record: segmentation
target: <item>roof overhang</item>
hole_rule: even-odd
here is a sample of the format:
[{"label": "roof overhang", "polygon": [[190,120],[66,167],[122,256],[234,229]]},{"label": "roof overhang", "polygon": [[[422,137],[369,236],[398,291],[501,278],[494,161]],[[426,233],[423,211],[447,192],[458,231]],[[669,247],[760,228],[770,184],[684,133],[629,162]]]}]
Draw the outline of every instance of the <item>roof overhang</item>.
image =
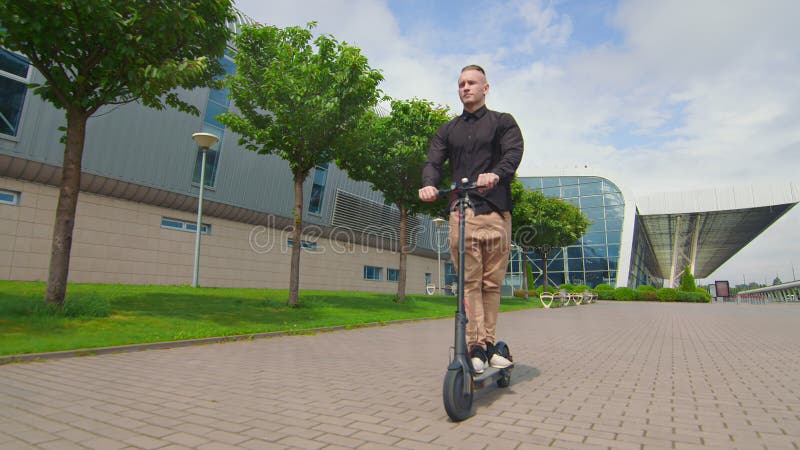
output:
[{"label": "roof overhang", "polygon": [[793,183],[773,186],[753,186],[733,187],[674,193],[664,193],[636,199],[641,219],[654,251],[662,278],[673,286],[687,264],[696,278],[706,278],[800,201],[800,191]]}]

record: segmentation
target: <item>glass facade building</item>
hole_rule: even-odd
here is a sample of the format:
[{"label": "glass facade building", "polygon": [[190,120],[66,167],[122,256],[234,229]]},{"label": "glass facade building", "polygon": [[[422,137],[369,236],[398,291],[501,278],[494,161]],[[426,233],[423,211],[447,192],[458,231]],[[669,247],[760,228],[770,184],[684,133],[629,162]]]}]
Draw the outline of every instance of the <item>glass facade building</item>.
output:
[{"label": "glass facade building", "polygon": [[[587,231],[580,239],[568,246],[551,251],[547,256],[547,269],[548,285],[573,284],[585,284],[592,287],[602,283],[614,286],[627,284],[618,282],[625,213],[625,199],[620,189],[607,179],[595,176],[560,176],[556,177],[520,177],[519,179],[526,188],[540,191],[546,196],[560,198],[580,208],[590,221]],[[526,260],[533,266],[536,286],[543,284],[543,256],[535,252],[526,252]],[[624,277],[627,271],[622,271]]]}]

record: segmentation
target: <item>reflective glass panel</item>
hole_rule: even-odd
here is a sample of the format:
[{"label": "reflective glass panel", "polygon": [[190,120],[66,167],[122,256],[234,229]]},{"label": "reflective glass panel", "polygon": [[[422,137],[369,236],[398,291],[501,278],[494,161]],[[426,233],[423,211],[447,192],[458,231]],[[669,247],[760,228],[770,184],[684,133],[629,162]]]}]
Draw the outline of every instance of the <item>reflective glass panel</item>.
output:
[{"label": "reflective glass panel", "polygon": [[624,204],[623,196],[619,193],[607,193],[603,195],[605,202],[605,206],[616,205],[620,205]]},{"label": "reflective glass panel", "polygon": [[614,206],[610,207],[606,207],[605,210],[606,214],[606,218],[613,218],[622,219],[624,216],[624,207],[622,206]]},{"label": "reflective glass panel", "polygon": [[548,187],[543,189],[543,194],[548,197],[560,197],[560,188],[558,187]]},{"label": "reflective glass panel", "polygon": [[603,207],[603,196],[587,196],[581,197],[581,208],[586,208]]},{"label": "reflective glass panel", "polygon": [[29,64],[28,59],[21,55],[0,48],[0,70],[19,77],[22,78],[27,78]]},{"label": "reflective glass panel", "polygon": [[604,217],[604,208],[581,208],[581,211],[585,214],[587,218],[594,222],[602,221]]},{"label": "reflective glass panel", "polygon": [[606,244],[606,237],[605,233],[595,232],[593,233],[586,233],[583,237],[583,242],[585,245],[600,244]]},{"label": "reflective glass panel", "polygon": [[587,258],[583,261],[585,262],[585,267],[587,271],[606,270],[608,269],[608,261],[604,258]]},{"label": "reflective glass panel", "polygon": [[602,245],[596,246],[584,246],[584,252],[587,258],[590,257],[603,257],[607,256],[606,246]]},{"label": "reflective glass panel", "polygon": [[602,194],[602,187],[600,182],[595,179],[591,179],[589,182],[582,180],[582,184],[580,186],[580,191],[582,196],[591,195],[595,195]]},{"label": "reflective glass panel", "polygon": [[570,283],[574,285],[584,284],[584,274],[581,270],[581,272],[569,272],[569,283]]},{"label": "reflective glass panel", "polygon": [[571,247],[567,247],[567,254],[568,258],[582,258],[583,256],[582,247],[578,246],[569,246]]},{"label": "reflective glass panel", "polygon": [[549,187],[560,186],[560,183],[559,178],[555,177],[545,177],[543,178],[542,179],[542,186],[546,188]]},{"label": "reflective glass panel", "polygon": [[579,189],[577,185],[573,185],[569,186],[566,186],[562,187],[562,196],[566,198],[569,197],[578,197],[579,195]]}]

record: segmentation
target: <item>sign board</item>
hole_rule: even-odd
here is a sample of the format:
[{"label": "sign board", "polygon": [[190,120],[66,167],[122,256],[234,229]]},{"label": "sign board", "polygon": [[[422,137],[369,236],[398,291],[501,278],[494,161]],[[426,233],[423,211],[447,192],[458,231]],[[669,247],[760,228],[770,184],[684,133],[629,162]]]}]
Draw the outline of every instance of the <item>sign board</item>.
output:
[{"label": "sign board", "polygon": [[730,297],[729,286],[729,281],[715,281],[715,285],[714,283],[716,293],[716,297]]}]

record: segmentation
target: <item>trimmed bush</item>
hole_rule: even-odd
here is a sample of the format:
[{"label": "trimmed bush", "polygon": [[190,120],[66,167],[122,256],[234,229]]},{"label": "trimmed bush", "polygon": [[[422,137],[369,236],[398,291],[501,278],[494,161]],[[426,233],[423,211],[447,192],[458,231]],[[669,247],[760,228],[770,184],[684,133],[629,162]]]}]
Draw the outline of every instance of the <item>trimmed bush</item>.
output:
[{"label": "trimmed bush", "polygon": [[656,291],[657,299],[660,301],[675,301],[677,298],[677,290],[670,288],[661,288]]},{"label": "trimmed bush", "polygon": [[689,265],[685,266],[685,267],[680,279],[680,286],[678,290],[688,292],[694,292],[697,287],[694,277],[691,272]]},{"label": "trimmed bush", "polygon": [[574,291],[571,292],[573,292],[582,293],[591,289],[587,286],[589,285],[582,284],[581,284],[574,286]]},{"label": "trimmed bush", "polygon": [[596,285],[594,289],[599,290],[613,290],[614,288],[608,284],[602,283],[597,285]]},{"label": "trimmed bush", "polygon": [[639,291],[637,292],[638,296],[637,300],[650,301],[658,301],[657,294],[655,290],[655,289],[651,290],[645,290]]},{"label": "trimmed bush", "polygon": [[704,303],[707,301],[704,295],[697,292],[692,292],[682,291],[678,290],[677,293],[677,301],[681,302]]},{"label": "trimmed bush", "polygon": [[648,285],[640,285],[636,287],[636,290],[640,292],[655,292],[656,290],[656,288],[652,286]]},{"label": "trimmed bush", "polygon": [[614,299],[622,301],[629,301],[636,300],[637,296],[635,291],[633,289],[626,287],[619,287],[614,290]]},{"label": "trimmed bush", "polygon": [[614,295],[614,290],[612,289],[595,289],[595,291],[598,295],[598,299],[605,300],[615,300]]}]

